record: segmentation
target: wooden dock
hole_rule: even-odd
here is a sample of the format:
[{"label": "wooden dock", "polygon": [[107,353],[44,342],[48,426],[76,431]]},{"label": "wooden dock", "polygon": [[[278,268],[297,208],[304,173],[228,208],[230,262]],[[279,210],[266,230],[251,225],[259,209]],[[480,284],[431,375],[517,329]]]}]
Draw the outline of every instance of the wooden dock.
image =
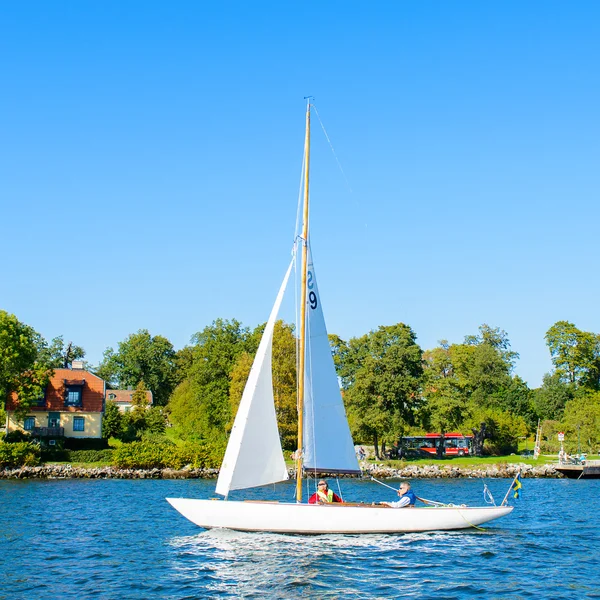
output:
[{"label": "wooden dock", "polygon": [[582,464],[560,464],[555,467],[556,470],[564,476],[571,479],[600,479],[600,461],[586,461]]}]

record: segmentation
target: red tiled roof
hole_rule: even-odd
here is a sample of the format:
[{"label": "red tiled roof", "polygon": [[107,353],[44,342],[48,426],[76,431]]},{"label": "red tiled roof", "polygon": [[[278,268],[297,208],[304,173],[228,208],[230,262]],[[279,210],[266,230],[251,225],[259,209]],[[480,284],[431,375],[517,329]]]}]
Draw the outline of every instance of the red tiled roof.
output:
[{"label": "red tiled roof", "polygon": [[[52,410],[62,412],[103,412],[105,384],[104,380],[88,371],[79,369],[67,369],[59,368],[54,370],[54,374],[47,385],[44,405],[30,407],[34,411],[45,411]],[[66,387],[70,385],[82,386],[82,406],[78,407],[70,406],[65,406]],[[7,404],[7,409],[12,410],[16,409],[17,397],[14,393]]]},{"label": "red tiled roof", "polygon": [[[106,392],[106,400],[113,402],[117,404],[121,403],[125,403],[130,404],[132,400],[135,390],[121,390],[108,389]],[[146,394],[149,404],[153,404],[153,397],[151,391],[146,391]],[[111,398],[111,394],[115,396],[115,398]]]}]

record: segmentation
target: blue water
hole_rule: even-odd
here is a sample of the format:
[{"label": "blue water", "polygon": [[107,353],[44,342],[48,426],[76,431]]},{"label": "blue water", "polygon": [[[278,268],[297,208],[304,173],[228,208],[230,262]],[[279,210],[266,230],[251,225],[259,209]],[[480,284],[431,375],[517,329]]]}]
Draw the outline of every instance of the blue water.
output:
[{"label": "blue water", "polygon": [[[599,552],[600,548],[600,481],[525,479],[523,493],[511,515],[487,525],[486,529],[446,533],[358,536],[292,536],[200,530],[175,512],[163,499],[168,496],[212,498],[215,481],[97,480],[0,481],[0,599],[29,598],[347,598],[491,598],[600,598]],[[457,503],[482,504],[483,480],[415,480],[412,485],[418,496]],[[345,480],[342,490],[349,501],[394,500],[394,493],[372,482]],[[255,491],[251,497],[293,500],[293,483]],[[486,480],[498,504],[507,492],[510,480]]]}]

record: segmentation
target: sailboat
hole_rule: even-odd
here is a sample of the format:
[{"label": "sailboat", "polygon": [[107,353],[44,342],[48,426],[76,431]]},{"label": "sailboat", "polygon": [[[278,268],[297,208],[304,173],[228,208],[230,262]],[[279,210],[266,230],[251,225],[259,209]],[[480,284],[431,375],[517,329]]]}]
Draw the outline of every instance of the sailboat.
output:
[{"label": "sailboat", "polygon": [[[263,333],[239,406],[221,467],[215,491],[225,500],[182,498],[167,498],[168,502],[186,518],[202,528],[225,528],[242,531],[305,534],[360,534],[414,532],[461,529],[480,525],[512,512],[511,506],[493,506],[473,507],[439,506],[405,509],[392,509],[387,506],[352,503],[310,504],[302,503],[302,473],[361,474],[347,419],[329,344],[309,241],[309,188],[311,99],[307,101],[303,180],[302,231],[295,241],[292,263],[288,268]],[[285,481],[289,477],[280,441],[273,395],[271,356],[274,328],[295,259],[300,261],[300,299],[298,377],[298,450],[296,454],[296,502],[250,501],[232,501],[228,498],[230,491],[248,489]]]}]

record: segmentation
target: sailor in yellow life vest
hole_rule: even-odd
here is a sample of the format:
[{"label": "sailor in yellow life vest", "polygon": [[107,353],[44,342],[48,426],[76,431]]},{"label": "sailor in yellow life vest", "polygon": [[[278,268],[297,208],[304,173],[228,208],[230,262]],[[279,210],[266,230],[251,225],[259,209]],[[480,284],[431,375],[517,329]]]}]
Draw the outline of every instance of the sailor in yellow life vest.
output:
[{"label": "sailor in yellow life vest", "polygon": [[318,488],[317,492],[310,497],[308,502],[311,504],[323,504],[336,502],[343,503],[343,500],[332,491],[328,487],[327,481],[320,480],[318,484]]}]

